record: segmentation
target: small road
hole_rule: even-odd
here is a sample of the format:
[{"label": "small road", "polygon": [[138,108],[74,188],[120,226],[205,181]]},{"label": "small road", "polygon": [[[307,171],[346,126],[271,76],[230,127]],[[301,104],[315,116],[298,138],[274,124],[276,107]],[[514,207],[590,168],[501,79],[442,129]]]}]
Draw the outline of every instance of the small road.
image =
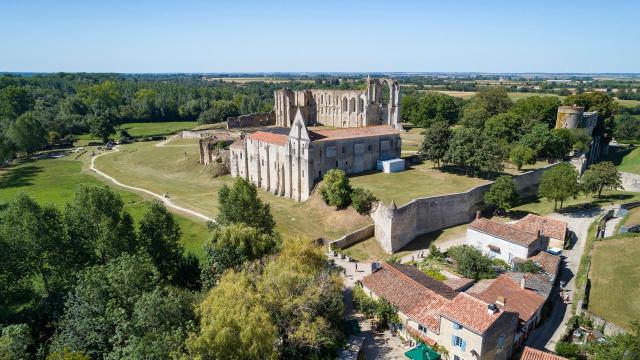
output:
[{"label": "small road", "polygon": [[[575,277],[579,269],[580,261],[585,249],[586,242],[589,227],[606,209],[595,208],[575,211],[568,213],[555,213],[547,216],[561,220],[566,221],[568,225],[568,229],[574,233],[576,242],[571,250],[563,250],[563,260],[560,266],[559,278],[565,285],[564,289],[568,292],[571,299],[574,299],[575,289]],[[552,309],[548,318],[537,328],[529,335],[525,343],[528,346],[543,350],[554,351],[556,343],[561,340],[562,336],[566,333],[566,324],[571,316],[571,304],[565,304],[560,297],[558,292],[555,288],[551,294],[550,301],[552,305]]]},{"label": "small road", "polygon": [[203,214],[190,209],[185,208],[175,204],[170,199],[165,197],[162,195],[143,188],[123,184],[113,177],[97,169],[95,165],[95,160],[99,157],[119,151],[118,146],[115,146],[112,152],[105,152],[92,157],[90,164],[90,170],[119,186],[128,189],[147,194],[157,199],[169,208],[182,213],[199,218],[205,221],[211,221],[215,222],[215,220]]}]

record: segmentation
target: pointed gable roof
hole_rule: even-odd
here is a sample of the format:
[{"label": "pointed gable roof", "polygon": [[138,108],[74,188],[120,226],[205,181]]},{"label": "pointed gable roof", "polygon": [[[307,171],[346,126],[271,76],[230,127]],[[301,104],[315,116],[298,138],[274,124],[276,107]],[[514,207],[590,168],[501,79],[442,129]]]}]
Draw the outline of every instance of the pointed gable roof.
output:
[{"label": "pointed gable roof", "polygon": [[297,107],[296,114],[289,133],[289,137],[291,138],[309,141],[310,139],[309,133],[306,126],[305,122],[299,107]]}]

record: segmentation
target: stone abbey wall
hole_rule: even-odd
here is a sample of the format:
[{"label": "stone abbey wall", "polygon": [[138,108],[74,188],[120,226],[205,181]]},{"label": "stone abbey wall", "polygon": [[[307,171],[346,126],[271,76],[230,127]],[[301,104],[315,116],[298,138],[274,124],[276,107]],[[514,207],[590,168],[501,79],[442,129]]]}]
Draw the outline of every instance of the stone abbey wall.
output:
[{"label": "stone abbey wall", "polygon": [[[380,202],[372,214],[375,225],[375,237],[386,252],[391,253],[396,252],[420,235],[431,232],[466,223],[473,219],[477,210],[482,210],[484,193],[488,190],[492,183],[476,187],[464,192],[415,199],[405,205],[398,208],[388,207]],[[535,194],[542,174],[545,170],[557,165],[556,163],[514,177],[516,189],[520,196],[530,196]]]},{"label": "stone abbey wall", "polygon": [[254,127],[266,126],[271,125],[275,125],[275,112],[273,111],[260,113],[255,113],[233,117],[229,117],[227,120],[227,129],[237,128]]}]

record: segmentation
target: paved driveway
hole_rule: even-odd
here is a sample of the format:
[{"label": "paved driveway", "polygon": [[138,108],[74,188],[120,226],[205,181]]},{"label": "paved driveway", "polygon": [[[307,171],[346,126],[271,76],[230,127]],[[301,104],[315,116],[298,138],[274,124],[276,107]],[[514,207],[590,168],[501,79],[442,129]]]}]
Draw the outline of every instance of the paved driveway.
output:
[{"label": "paved driveway", "polygon": [[[547,216],[567,222],[569,230],[575,234],[577,240],[572,249],[563,251],[563,259],[559,276],[559,280],[565,284],[565,290],[569,291],[570,298],[573,299],[575,291],[575,275],[578,270],[581,258],[584,253],[589,226],[605,210],[597,208],[590,208],[592,209],[580,210],[562,214],[556,213]],[[571,316],[571,304],[567,305],[562,302],[558,292],[554,290],[551,295],[552,310],[550,316],[536,329],[531,333],[526,341],[526,345],[540,349],[555,350],[555,344],[559,341],[566,331],[566,323]]]}]

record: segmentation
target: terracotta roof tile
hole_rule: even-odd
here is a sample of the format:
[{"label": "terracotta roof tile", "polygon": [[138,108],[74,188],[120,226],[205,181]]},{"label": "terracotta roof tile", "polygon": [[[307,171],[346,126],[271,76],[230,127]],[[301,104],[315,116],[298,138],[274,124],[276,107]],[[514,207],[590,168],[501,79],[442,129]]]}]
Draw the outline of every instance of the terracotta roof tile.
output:
[{"label": "terracotta roof tile", "polygon": [[528,214],[527,216],[513,224],[512,226],[516,228],[536,235],[538,231],[542,231],[543,236],[561,240],[564,240],[567,232],[567,223],[563,221],[531,214]]},{"label": "terracotta roof tile", "polygon": [[553,277],[555,277],[558,271],[561,260],[561,257],[549,253],[542,251],[537,254],[527,259],[530,260],[537,264],[543,268],[545,272]]},{"label": "terracotta roof tile", "polygon": [[440,320],[439,313],[440,308],[449,302],[456,294],[453,290],[441,282],[433,279],[411,266],[407,265],[392,264],[384,263],[380,269],[362,280],[363,285],[380,297],[384,298],[406,315],[434,332],[439,333]]},{"label": "terracotta roof tile", "polygon": [[519,360],[568,360],[568,359],[557,355],[545,352],[525,346],[522,354]]},{"label": "terracotta roof tile", "polygon": [[503,298],[506,301],[504,305],[497,304],[500,308],[510,312],[517,312],[521,320],[525,322],[531,319],[537,311],[545,302],[545,298],[541,296],[534,291],[526,289],[521,289],[520,284],[508,276],[502,275],[496,279],[485,289],[479,292],[472,293],[473,296],[487,303],[496,303],[499,297]]},{"label": "terracotta roof tile", "polygon": [[288,136],[280,134],[270,132],[258,131],[247,136],[247,138],[253,140],[267,143],[282,146],[287,144],[288,140]]},{"label": "terracotta roof tile", "polygon": [[451,288],[456,291],[461,291],[459,290],[464,289],[472,285],[474,281],[473,279],[463,278],[459,278],[455,279],[448,279],[444,281],[444,285],[445,284]]},{"label": "terracotta roof tile", "polygon": [[499,310],[492,314],[488,313],[488,303],[464,293],[459,293],[453,300],[443,307],[440,312],[442,316],[461,325],[466,328],[478,334],[482,335],[505,311]]},{"label": "terracotta roof tile", "polygon": [[475,220],[468,225],[468,228],[494,236],[513,243],[528,247],[537,240],[537,235],[513,227],[513,225],[489,220],[484,218],[480,218]]},{"label": "terracotta roof tile", "polygon": [[309,132],[312,139],[312,141],[327,141],[354,138],[399,134],[399,131],[388,125],[378,125],[376,126],[370,126],[351,128],[345,128],[325,130],[314,130],[311,128]]},{"label": "terracotta roof tile", "polygon": [[524,278],[525,284],[525,289],[531,290],[535,292],[547,300],[553,288],[553,284],[550,278],[545,274],[522,273],[520,272],[508,272],[503,275],[512,279],[516,284],[520,284]]}]

